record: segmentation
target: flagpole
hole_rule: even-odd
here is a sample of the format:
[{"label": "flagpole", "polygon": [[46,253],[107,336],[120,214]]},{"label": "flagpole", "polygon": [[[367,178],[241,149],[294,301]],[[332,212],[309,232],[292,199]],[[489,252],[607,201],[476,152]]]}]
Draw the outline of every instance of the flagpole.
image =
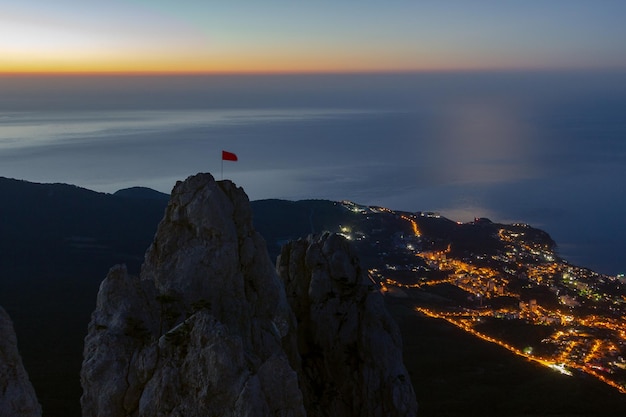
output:
[{"label": "flagpole", "polygon": [[222,156],[221,161],[221,180],[223,180],[223,168],[224,160]]}]

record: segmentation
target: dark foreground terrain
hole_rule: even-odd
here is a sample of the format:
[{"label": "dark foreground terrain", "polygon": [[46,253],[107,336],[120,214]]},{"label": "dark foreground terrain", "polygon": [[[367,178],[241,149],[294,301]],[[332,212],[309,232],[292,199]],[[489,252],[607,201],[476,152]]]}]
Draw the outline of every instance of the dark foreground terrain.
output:
[{"label": "dark foreground terrain", "polygon": [[[153,237],[167,202],[167,196],[142,189],[126,190],[115,195],[98,193],[66,185],[35,184],[0,178],[0,194],[4,197],[0,209],[0,303],[11,316],[14,322],[23,359],[46,416],[79,417],[81,390],[79,380],[83,341],[99,284],[111,266],[124,262],[132,273],[138,273],[145,252]],[[413,311],[420,299],[386,296],[388,307],[401,326],[404,342],[404,361],[411,374],[422,416],[626,416],[626,396],[590,377],[567,377],[517,356],[498,346],[475,338],[444,321],[425,317]],[[283,242],[314,232],[348,230],[358,224],[367,224],[368,236],[352,235],[361,252],[364,267],[399,265],[407,263],[407,253],[395,251],[400,237],[408,233],[407,222],[395,216],[364,216],[356,205],[352,212],[343,205],[327,201],[293,201],[267,200],[253,202],[256,229],[265,237],[271,257],[276,257]]]}]

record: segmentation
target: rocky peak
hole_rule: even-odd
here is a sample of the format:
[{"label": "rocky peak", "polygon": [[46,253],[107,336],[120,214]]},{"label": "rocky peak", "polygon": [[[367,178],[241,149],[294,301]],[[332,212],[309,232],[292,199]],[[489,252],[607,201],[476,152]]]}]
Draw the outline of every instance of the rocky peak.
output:
[{"label": "rocky peak", "polygon": [[286,286],[287,297],[297,318],[298,347],[301,359],[300,384],[309,417],[321,416],[414,416],[417,412],[417,404],[410,378],[402,360],[402,344],[399,328],[387,311],[382,297],[359,264],[358,258],[344,238],[336,234],[326,233],[289,243],[283,247],[277,263],[280,275]]},{"label": "rocky peak", "polygon": [[[344,239],[329,234],[292,243],[284,249],[279,262],[282,280],[270,260],[263,240],[253,227],[250,202],[242,189],[227,181],[216,182],[210,174],[199,174],[175,185],[167,209],[145,258],[139,278],[129,274],[124,266],[113,267],[101,285],[85,342],[81,381],[84,393],[81,399],[84,417],[159,416],[275,416],[279,417],[318,416],[415,416],[415,397],[402,361],[399,331],[385,310],[381,297],[373,290]],[[294,310],[301,325],[297,329]]]},{"label": "rocky peak", "polygon": [[33,387],[23,366],[21,357],[17,348],[17,340],[12,323],[9,316],[1,306],[0,308],[0,417],[40,417],[42,412]]},{"label": "rocky peak", "polygon": [[254,231],[250,206],[245,192],[228,181],[216,182],[210,174],[199,174],[176,184],[164,216],[148,251],[139,277],[130,276],[123,266],[113,267],[101,285],[85,344],[81,381],[84,393],[81,402],[84,416],[172,416],[176,415],[265,416],[305,416],[296,375],[289,363],[282,345],[289,345],[290,328],[296,325],[286,300],[283,287],[268,256],[263,239]]}]

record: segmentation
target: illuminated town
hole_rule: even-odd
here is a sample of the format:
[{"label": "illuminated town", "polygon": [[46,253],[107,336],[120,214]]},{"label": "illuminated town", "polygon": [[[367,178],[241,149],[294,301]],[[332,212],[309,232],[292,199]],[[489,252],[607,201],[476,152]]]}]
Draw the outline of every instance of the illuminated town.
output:
[{"label": "illuminated town", "polygon": [[[547,233],[524,224],[497,224],[481,217],[469,223],[457,223],[431,212],[406,213],[392,211],[384,208],[360,206],[350,202],[341,202],[343,207],[361,217],[361,221],[356,220],[340,227],[340,232],[367,254],[370,278],[386,296],[413,299],[415,313],[447,322],[481,339],[496,344],[513,353],[572,377],[587,375],[597,379],[626,394],[626,279],[623,275],[609,276],[567,263],[555,251],[556,246]],[[384,227],[375,227],[380,222],[387,222]],[[387,230],[387,242],[381,232]]]}]

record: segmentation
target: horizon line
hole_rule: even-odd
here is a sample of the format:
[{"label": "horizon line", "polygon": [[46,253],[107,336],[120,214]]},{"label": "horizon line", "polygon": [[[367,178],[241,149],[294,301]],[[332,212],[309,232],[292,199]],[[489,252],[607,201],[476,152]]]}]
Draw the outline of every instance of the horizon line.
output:
[{"label": "horizon line", "polygon": [[133,71],[54,71],[0,71],[0,77],[27,77],[40,76],[49,77],[60,76],[101,77],[105,76],[118,77],[143,77],[210,76],[268,76],[345,75],[395,75],[428,74],[514,73],[626,73],[626,68],[622,67],[592,68],[539,67],[515,68],[511,67],[491,68],[443,68],[384,70],[292,70],[274,71],[270,70],[212,71],[163,71],[157,70]]}]

